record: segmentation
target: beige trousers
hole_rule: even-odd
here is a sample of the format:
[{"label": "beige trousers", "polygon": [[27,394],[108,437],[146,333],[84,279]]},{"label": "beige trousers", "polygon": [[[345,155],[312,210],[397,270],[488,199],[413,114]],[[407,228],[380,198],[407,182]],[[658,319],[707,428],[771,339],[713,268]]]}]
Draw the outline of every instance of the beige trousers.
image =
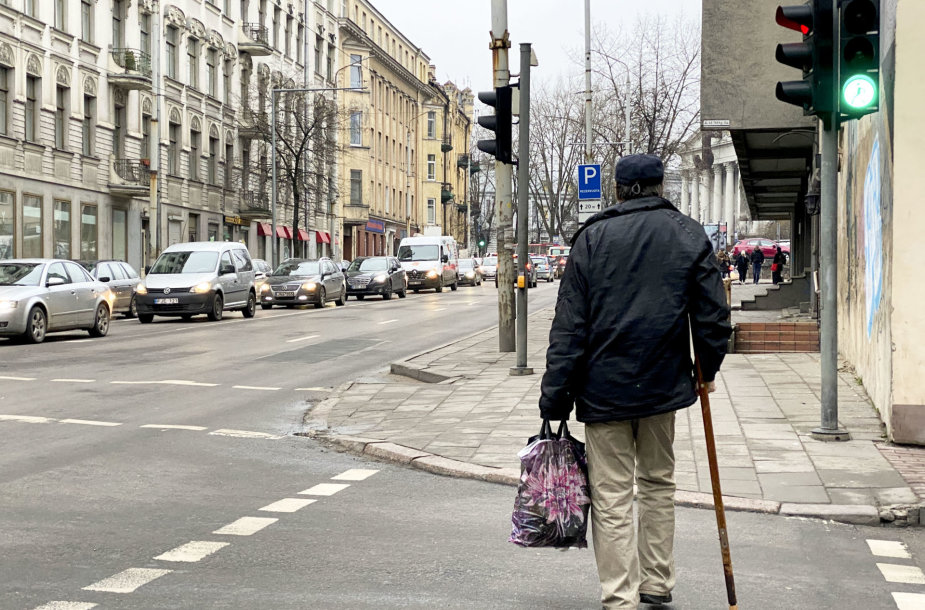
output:
[{"label": "beige trousers", "polygon": [[[593,545],[602,589],[602,602],[605,609],[637,609],[640,593],[663,595],[669,594],[675,585],[673,550],[675,524],[674,503],[674,454],[673,449],[675,414],[671,412],[637,420],[590,424],[585,427],[592,506],[591,520]],[[634,476],[638,489],[638,542],[633,520],[633,488]]]}]

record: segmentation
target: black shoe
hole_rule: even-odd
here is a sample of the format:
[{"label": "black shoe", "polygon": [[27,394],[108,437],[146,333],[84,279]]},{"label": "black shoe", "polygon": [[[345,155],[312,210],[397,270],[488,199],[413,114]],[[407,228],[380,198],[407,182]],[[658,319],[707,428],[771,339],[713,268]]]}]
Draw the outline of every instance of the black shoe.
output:
[{"label": "black shoe", "polygon": [[672,601],[672,597],[670,593],[666,595],[657,595],[644,593],[640,593],[640,603],[655,605],[662,605],[670,603]]}]

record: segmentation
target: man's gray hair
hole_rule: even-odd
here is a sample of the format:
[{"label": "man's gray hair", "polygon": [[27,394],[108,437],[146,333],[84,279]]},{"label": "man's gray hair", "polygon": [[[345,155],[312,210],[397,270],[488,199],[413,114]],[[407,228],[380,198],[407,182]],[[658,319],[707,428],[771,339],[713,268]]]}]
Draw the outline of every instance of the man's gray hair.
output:
[{"label": "man's gray hair", "polygon": [[627,201],[633,199],[648,197],[658,197],[662,196],[663,190],[663,183],[642,186],[637,183],[630,185],[617,185],[617,199],[620,201]]}]

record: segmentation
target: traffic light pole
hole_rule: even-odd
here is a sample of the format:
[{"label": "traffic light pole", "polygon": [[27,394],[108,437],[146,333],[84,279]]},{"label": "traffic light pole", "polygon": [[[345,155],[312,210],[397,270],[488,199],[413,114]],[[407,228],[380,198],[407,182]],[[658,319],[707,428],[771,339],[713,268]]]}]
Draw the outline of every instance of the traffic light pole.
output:
[{"label": "traffic light pole", "polygon": [[[499,352],[515,352],[515,307],[513,253],[514,242],[513,225],[513,170],[512,165],[495,160],[495,199],[497,214],[498,297],[499,309]],[[508,49],[510,45],[507,27],[507,0],[492,0],[491,7],[492,28],[491,33],[495,88],[507,86],[510,80]]]},{"label": "traffic light pole", "polygon": [[530,260],[528,246],[529,205],[528,201],[529,161],[530,97],[531,43],[521,43],[520,48],[520,76],[519,81],[520,101],[519,108],[518,201],[517,231],[518,269],[517,311],[516,322],[516,366],[510,369],[510,374],[514,376],[533,375],[533,369],[527,366],[528,301],[529,277],[526,267]]}]

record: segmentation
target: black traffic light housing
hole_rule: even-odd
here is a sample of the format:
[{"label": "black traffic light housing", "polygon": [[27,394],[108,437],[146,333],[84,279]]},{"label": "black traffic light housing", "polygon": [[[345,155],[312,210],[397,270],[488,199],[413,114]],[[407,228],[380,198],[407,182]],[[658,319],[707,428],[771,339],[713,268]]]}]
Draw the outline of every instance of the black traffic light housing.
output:
[{"label": "black traffic light housing", "polygon": [[842,0],[839,9],[839,44],[838,65],[839,71],[838,106],[842,119],[855,119],[879,110],[880,82],[879,84],[880,42],[880,0]]},{"label": "black traffic light housing", "polygon": [[482,116],[478,118],[479,125],[495,133],[495,139],[477,141],[477,148],[482,151],[494,156],[498,161],[508,164],[513,164],[512,147],[512,85],[496,87],[494,91],[479,92],[478,99],[487,105],[495,108],[494,115]]},{"label": "black traffic light housing", "polygon": [[805,115],[816,115],[827,124],[836,108],[834,96],[834,23],[833,0],[812,0],[805,5],[778,6],[776,13],[776,22],[783,27],[801,32],[803,36],[803,42],[778,44],[775,55],[777,62],[802,70],[802,80],[777,82],[776,97],[783,102],[802,107]]}]

